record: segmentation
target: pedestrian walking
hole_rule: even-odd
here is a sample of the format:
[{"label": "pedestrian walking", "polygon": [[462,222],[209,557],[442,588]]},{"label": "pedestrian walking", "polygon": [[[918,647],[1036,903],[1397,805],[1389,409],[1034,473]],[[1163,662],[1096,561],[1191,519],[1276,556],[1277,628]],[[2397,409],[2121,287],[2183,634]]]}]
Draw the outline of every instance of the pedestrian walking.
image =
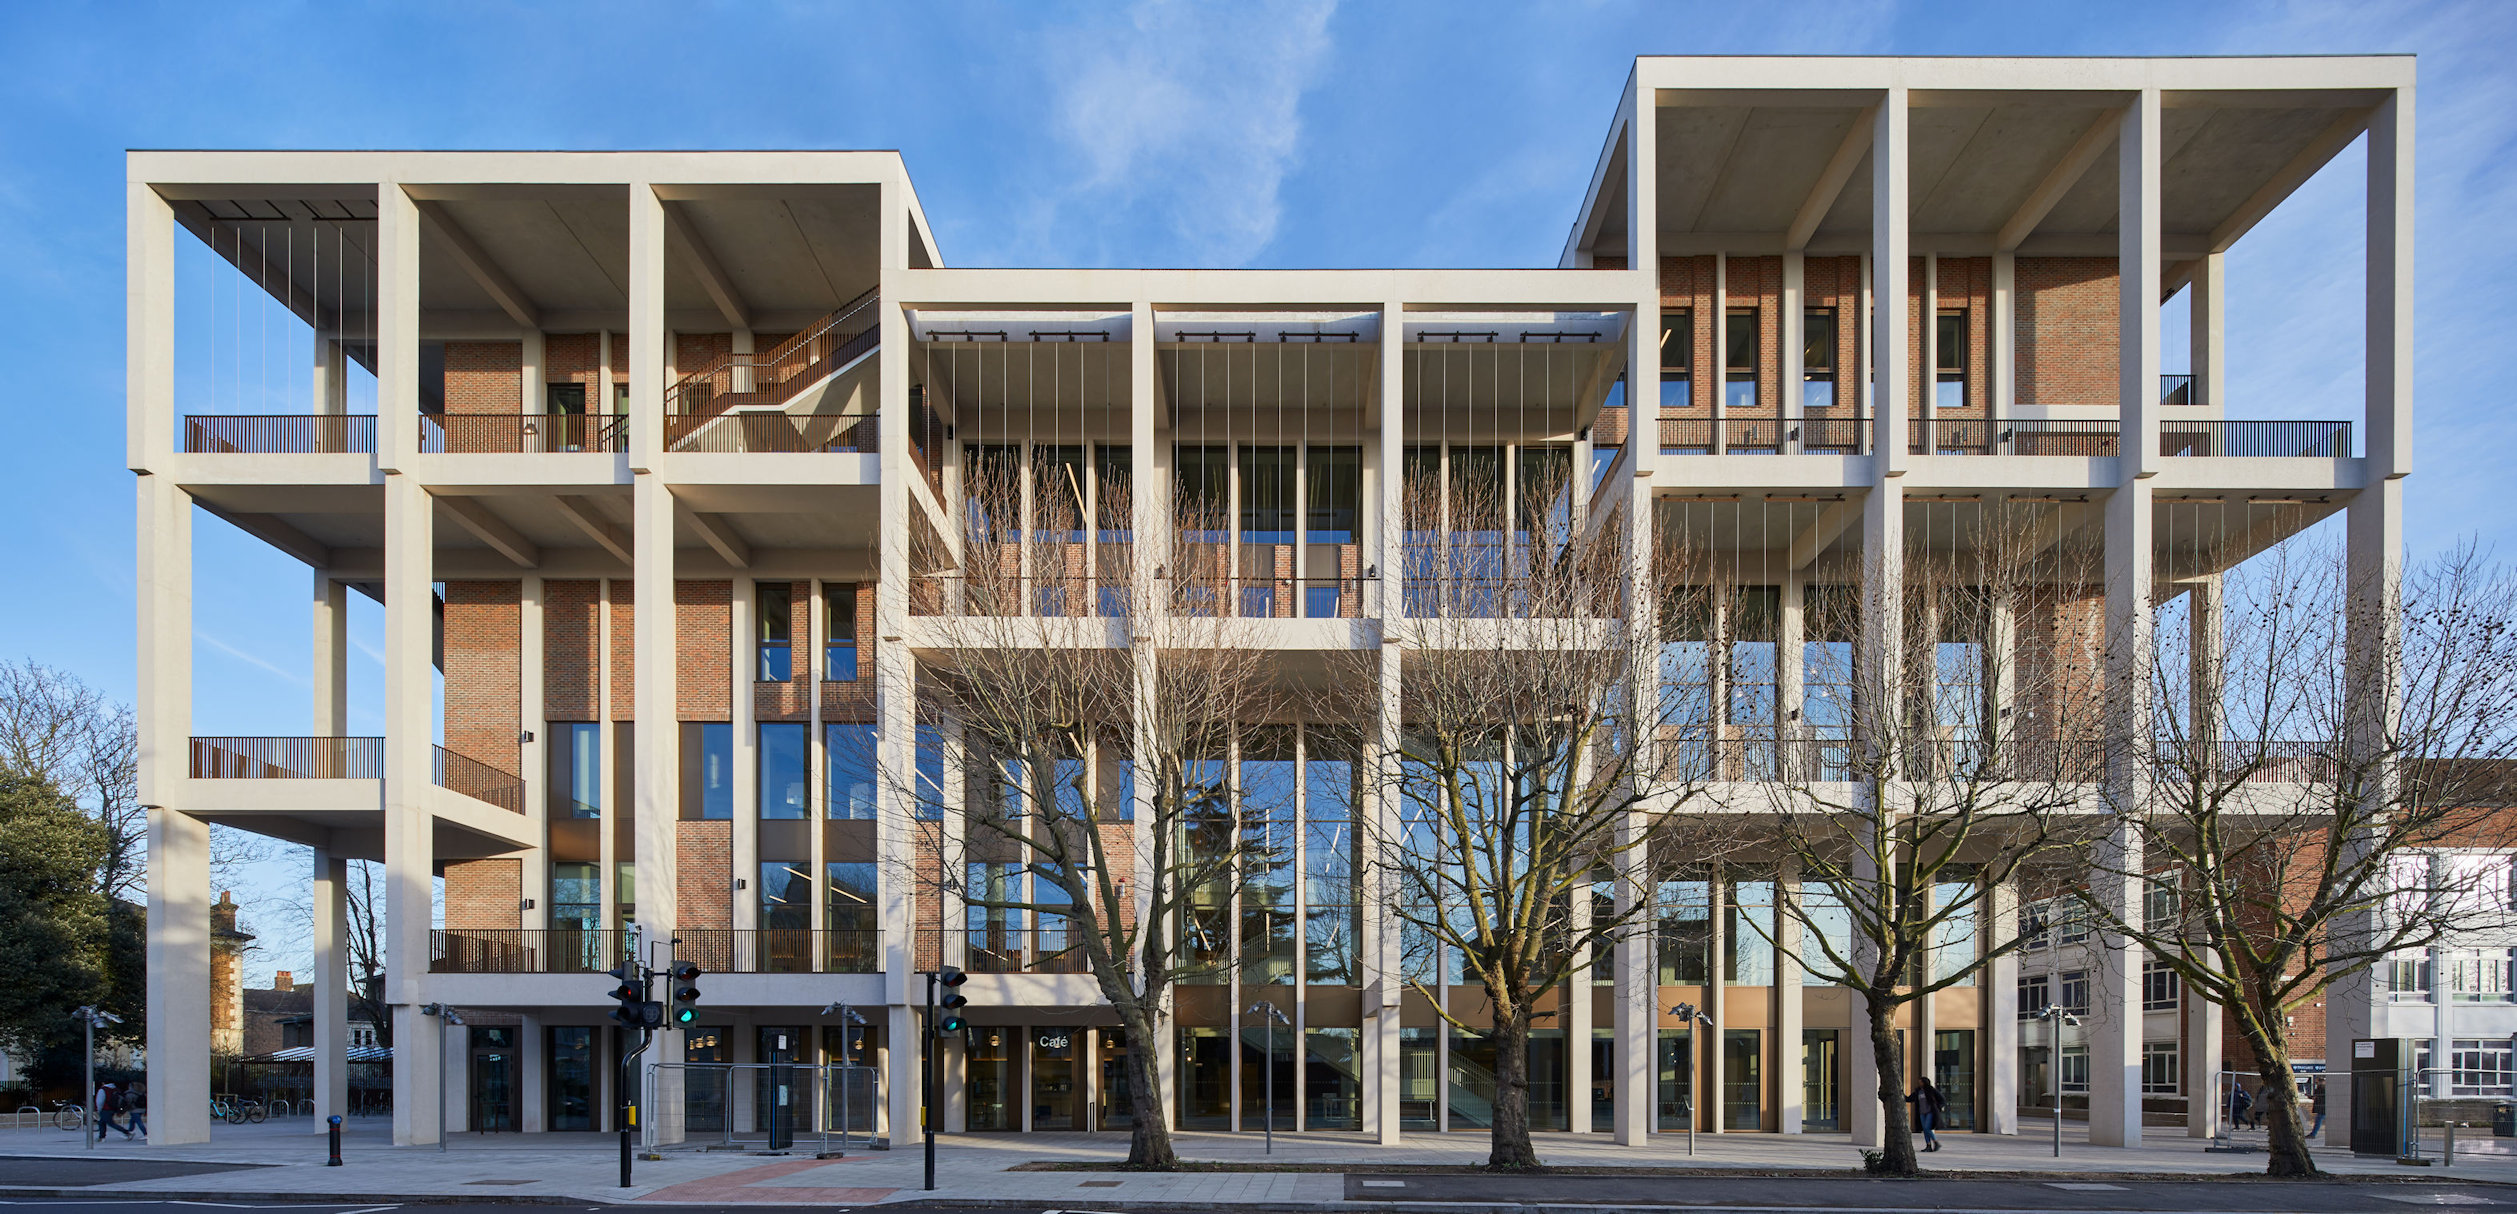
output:
[{"label": "pedestrian walking", "polygon": [[2231,1100],[2231,1122],[2236,1128],[2249,1129],[2257,1128],[2252,1113],[2254,1099],[2241,1080],[2233,1080],[2233,1094]]},{"label": "pedestrian walking", "polygon": [[1935,1152],[1941,1148],[1936,1135],[1936,1125],[1945,1112],[1946,1106],[1942,1095],[1929,1078],[1925,1077],[1920,1080],[1914,1092],[1906,1098],[1914,1108],[1916,1119],[1925,1141],[1925,1152]]},{"label": "pedestrian walking", "polygon": [[145,1117],[147,1102],[145,1080],[135,1080],[124,1099],[124,1107],[126,1114],[126,1137],[135,1133],[140,1137],[146,1137],[148,1132]]},{"label": "pedestrian walking", "polygon": [[2307,1136],[2312,1140],[2320,1134],[2327,1110],[2326,1086],[2323,1076],[2318,1076],[2311,1082],[2310,1097],[2314,1110],[2314,1123]]},{"label": "pedestrian walking", "polygon": [[95,1104],[97,1121],[96,1134],[98,1141],[103,1141],[108,1130],[122,1131],[128,1141],[132,1133],[116,1119],[123,1109],[123,1094],[117,1085],[109,1081],[99,1085],[96,1092]]}]

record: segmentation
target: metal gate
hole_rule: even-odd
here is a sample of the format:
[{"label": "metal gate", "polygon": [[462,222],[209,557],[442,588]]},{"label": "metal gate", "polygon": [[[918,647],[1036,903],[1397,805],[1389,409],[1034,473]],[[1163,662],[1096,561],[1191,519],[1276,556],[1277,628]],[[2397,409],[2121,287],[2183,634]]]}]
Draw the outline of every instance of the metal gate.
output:
[{"label": "metal gate", "polygon": [[881,1088],[878,1068],[861,1065],[814,1065],[784,1063],[683,1063],[655,1065],[646,1072],[643,1106],[653,1142],[679,1141],[685,1145],[782,1151],[812,1149],[823,1152],[870,1147],[881,1128]]}]

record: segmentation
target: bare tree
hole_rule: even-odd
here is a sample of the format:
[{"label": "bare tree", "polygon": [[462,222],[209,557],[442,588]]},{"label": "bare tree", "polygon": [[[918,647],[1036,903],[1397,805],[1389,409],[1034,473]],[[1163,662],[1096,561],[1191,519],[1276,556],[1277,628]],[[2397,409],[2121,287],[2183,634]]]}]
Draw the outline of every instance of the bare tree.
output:
[{"label": "bare tree", "polygon": [[[1168,534],[1083,545],[1084,491],[1069,469],[1044,468],[1027,515],[1017,467],[980,462],[969,470],[968,521],[957,577],[927,579],[916,592],[931,656],[920,669],[922,734],[967,756],[961,771],[944,770],[971,790],[963,813],[945,814],[931,776],[902,791],[920,808],[912,884],[938,922],[950,902],[968,909],[969,967],[985,972],[1089,972],[1128,1035],[1128,1081],[1135,1109],[1128,1166],[1158,1170],[1177,1166],[1156,1060],[1173,1022],[1172,987],[1229,965],[1230,914],[1242,875],[1275,855],[1265,832],[1246,829],[1224,757],[1224,743],[1242,723],[1277,719],[1287,701],[1240,613],[1239,587],[1208,538],[1228,524],[1214,512],[1183,502]],[[1105,537],[1133,534],[1127,486],[1104,480],[1094,502]]]},{"label": "bare tree", "polygon": [[2103,600],[2090,551],[2073,541],[2068,505],[1995,502],[1946,507],[1948,536],[1908,544],[1895,570],[1874,554],[1858,567],[1833,571],[1844,583],[1807,588],[1802,641],[1805,699],[1799,726],[1785,730],[1768,810],[1776,853],[1799,877],[1778,901],[1782,918],[1800,929],[1795,955],[1816,977],[1845,987],[1862,1002],[1885,1138],[1872,1170],[1902,1176],[1919,1171],[1906,1108],[1908,1085],[1896,1022],[1903,1007],[1972,979],[1994,958],[2022,947],[2024,937],[1990,932],[1994,893],[2005,886],[2037,888],[2078,877],[2078,858],[2106,815],[2090,790],[2103,774],[2101,668],[2094,604]]},{"label": "bare tree", "polygon": [[[2467,548],[2406,571],[2354,576],[2340,551],[2294,542],[2192,588],[2222,601],[2162,622],[2148,665],[2152,741],[2140,750],[2142,800],[2126,820],[2140,846],[2100,870],[2112,888],[2131,882],[2144,896],[2125,900],[2085,892],[2081,900],[2094,919],[2177,974],[2185,990],[2223,1008],[2255,1061],[2262,1086],[2271,1176],[2315,1174],[2292,1072],[2286,1026],[2295,1010],[2322,999],[2335,981],[2380,966],[2426,971],[2423,950],[2483,932],[2500,940],[2512,922],[2509,860],[2502,850],[2517,842],[2505,810],[2517,790],[2507,760],[2517,756],[2517,582]],[[2189,1103],[2218,1095],[2188,1092]]]},{"label": "bare tree", "polygon": [[[1530,1135],[1528,1047],[1534,1020],[1561,1015],[1549,998],[1650,913],[1649,899],[1602,896],[1620,882],[1651,890],[1654,854],[1717,855],[1719,817],[1675,814],[1703,784],[1681,768],[1648,762],[1670,703],[1645,691],[1658,656],[1650,628],[1633,628],[1629,612],[1652,612],[1681,588],[1677,554],[1661,553],[1639,584],[1627,584],[1634,561],[1624,518],[1582,519],[1573,511],[1571,461],[1524,460],[1517,500],[1506,497],[1500,468],[1460,455],[1445,485],[1425,477],[1403,487],[1410,540],[1404,571],[1404,618],[1388,621],[1402,645],[1398,748],[1381,754],[1378,783],[1396,811],[1362,830],[1368,879],[1378,879],[1376,901],[1399,928],[1405,975],[1458,1032],[1490,1038],[1495,1058],[1488,1167],[1516,1170],[1538,1166]],[[1466,982],[1482,987],[1480,1006],[1441,998],[1440,987]]]},{"label": "bare tree", "polygon": [[392,1046],[393,1020],[386,989],[387,934],[384,928],[384,895],[375,862],[360,860],[349,862],[344,887],[351,1011],[374,1025],[379,1046]]}]

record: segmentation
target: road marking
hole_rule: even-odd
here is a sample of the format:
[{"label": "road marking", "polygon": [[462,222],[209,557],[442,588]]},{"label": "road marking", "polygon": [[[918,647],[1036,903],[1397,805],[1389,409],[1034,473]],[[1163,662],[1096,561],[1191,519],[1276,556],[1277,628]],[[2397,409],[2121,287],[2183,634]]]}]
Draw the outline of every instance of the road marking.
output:
[{"label": "road marking", "polygon": [[2090,1182],[2046,1182],[2047,1186],[2062,1190],[2077,1191],[2126,1191],[2124,1186],[2106,1183]]},{"label": "road marking", "polygon": [[2490,1199],[2468,1194],[2452,1193],[2436,1193],[2417,1195],[2399,1195],[2373,1194],[2381,1199],[2402,1204],[2431,1206],[2498,1205],[2503,1203]]},{"label": "road marking", "polygon": [[1362,1187],[1397,1188],[1406,1187],[1406,1182],[1402,1180],[1373,1180],[1367,1179],[1359,1182]]}]

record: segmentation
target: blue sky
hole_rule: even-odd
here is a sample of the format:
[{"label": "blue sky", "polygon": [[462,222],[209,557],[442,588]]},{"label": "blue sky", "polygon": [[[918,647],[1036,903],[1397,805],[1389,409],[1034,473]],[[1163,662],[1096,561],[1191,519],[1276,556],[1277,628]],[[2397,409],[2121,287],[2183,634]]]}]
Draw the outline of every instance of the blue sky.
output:
[{"label": "blue sky", "polygon": [[[1553,264],[1635,53],[2252,54],[2405,51],[2419,53],[2418,472],[2409,485],[2411,547],[2430,552],[2469,536],[2506,548],[2517,527],[2496,509],[2517,437],[2503,350],[2516,279],[2517,4],[1803,3],[1784,10],[1733,4],[1342,4],[491,5],[425,4],[17,5],[0,9],[0,38],[22,67],[0,81],[0,323],[20,354],[0,467],[0,568],[18,571],[0,598],[0,656],[56,664],[125,699],[132,689],[132,477],[123,467],[123,150],[127,148],[899,148],[949,261],[960,265],[1511,266]],[[2361,386],[2362,158],[2356,144],[2230,256],[2231,415],[2353,418]],[[304,569],[204,516],[196,533],[196,732],[294,735],[308,728]],[[376,731],[378,612],[356,599],[353,730]],[[303,967],[302,947],[276,926],[258,969]],[[254,876],[268,900],[295,896],[303,869],[272,865]]]}]

